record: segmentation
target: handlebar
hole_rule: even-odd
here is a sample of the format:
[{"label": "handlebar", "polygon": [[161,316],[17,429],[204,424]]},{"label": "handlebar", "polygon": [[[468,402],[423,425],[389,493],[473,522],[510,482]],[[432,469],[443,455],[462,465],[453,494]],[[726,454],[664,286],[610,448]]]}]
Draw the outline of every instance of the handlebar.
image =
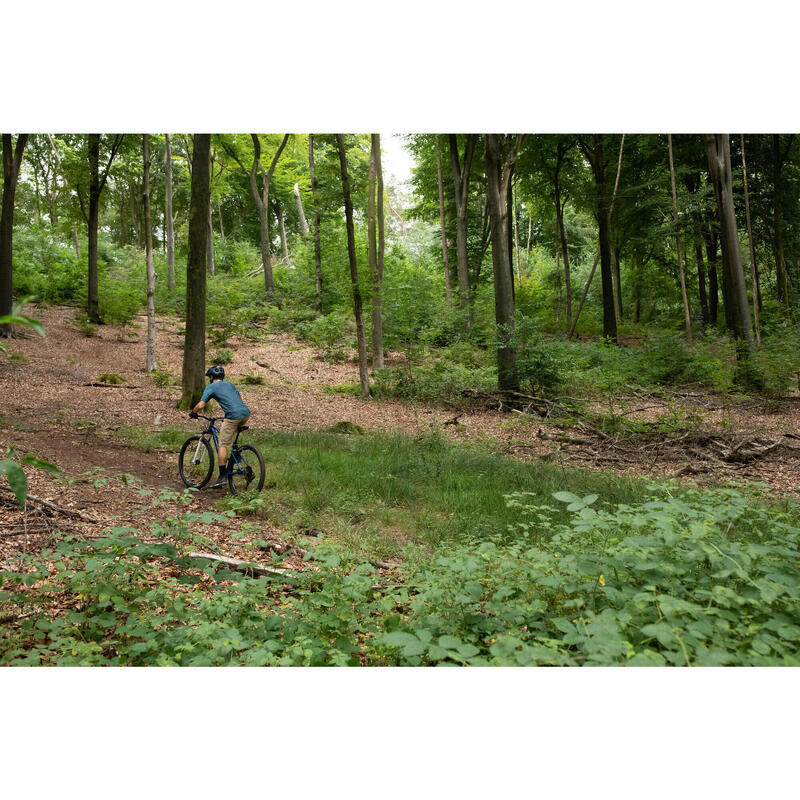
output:
[{"label": "handlebar", "polygon": [[225,417],[221,417],[217,418],[213,417],[209,417],[201,414],[197,414],[193,417],[190,413],[190,418],[200,418],[210,421],[208,422],[213,422],[220,421],[225,419]]}]

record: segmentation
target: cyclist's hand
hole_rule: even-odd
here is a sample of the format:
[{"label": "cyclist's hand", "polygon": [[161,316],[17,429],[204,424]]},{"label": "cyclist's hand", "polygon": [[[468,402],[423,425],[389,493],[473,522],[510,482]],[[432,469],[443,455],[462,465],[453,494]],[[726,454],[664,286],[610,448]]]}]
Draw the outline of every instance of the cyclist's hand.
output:
[{"label": "cyclist's hand", "polygon": [[189,413],[189,417],[193,419],[197,419],[199,416],[196,412],[192,411]]}]

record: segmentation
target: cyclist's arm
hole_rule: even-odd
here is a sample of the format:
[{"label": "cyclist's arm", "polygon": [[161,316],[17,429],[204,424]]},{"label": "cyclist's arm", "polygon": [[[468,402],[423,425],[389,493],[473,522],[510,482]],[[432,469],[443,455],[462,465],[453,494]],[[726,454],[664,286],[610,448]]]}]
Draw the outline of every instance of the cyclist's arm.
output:
[{"label": "cyclist's arm", "polygon": [[194,413],[199,413],[202,411],[206,404],[205,402],[201,400],[196,405],[193,409],[192,409]]}]

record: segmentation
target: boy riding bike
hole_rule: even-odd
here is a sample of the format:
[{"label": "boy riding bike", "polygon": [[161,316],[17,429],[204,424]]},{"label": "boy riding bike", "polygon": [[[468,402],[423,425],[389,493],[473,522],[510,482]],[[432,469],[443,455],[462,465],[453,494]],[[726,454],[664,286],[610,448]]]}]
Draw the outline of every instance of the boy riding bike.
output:
[{"label": "boy riding bike", "polygon": [[226,482],[227,462],[229,451],[235,440],[238,429],[247,423],[251,412],[243,401],[237,389],[231,382],[224,380],[225,374],[224,368],[219,365],[214,365],[207,370],[206,375],[211,381],[204,391],[200,400],[189,414],[190,418],[196,418],[210,399],[215,399],[226,415],[220,427],[218,453],[219,478],[209,488],[222,488]]}]

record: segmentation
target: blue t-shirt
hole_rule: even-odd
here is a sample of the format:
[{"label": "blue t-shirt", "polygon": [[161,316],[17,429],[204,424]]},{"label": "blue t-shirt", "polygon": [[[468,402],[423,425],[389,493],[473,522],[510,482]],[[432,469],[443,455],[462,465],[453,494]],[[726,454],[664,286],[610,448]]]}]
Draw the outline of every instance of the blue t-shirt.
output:
[{"label": "blue t-shirt", "polygon": [[217,401],[225,413],[225,418],[230,419],[240,419],[249,416],[251,412],[248,407],[244,404],[238,391],[232,383],[224,380],[218,381],[213,382],[206,387],[202,395],[201,400],[206,403],[212,398]]}]

